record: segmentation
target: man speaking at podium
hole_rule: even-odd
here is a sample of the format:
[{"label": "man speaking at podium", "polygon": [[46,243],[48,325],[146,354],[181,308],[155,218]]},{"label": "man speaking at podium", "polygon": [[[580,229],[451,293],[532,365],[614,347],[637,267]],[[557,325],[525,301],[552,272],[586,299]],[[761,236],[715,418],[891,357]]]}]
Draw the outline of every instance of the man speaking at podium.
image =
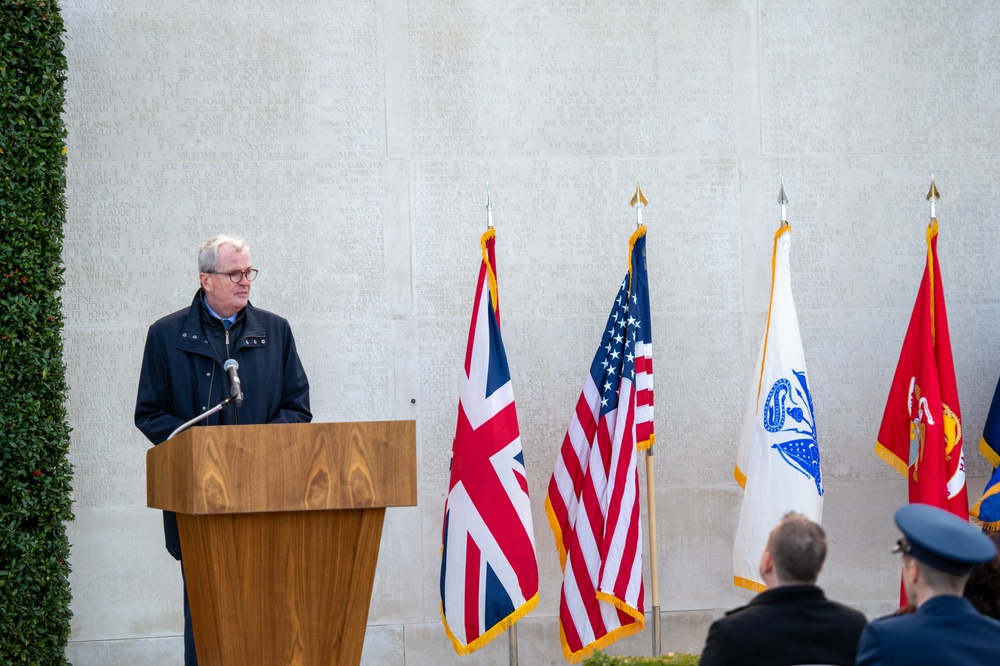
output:
[{"label": "man speaking at podium", "polygon": [[[229,399],[224,407],[201,421],[197,425],[225,425],[310,422],[308,379],[299,358],[289,324],[283,317],[255,308],[249,301],[251,283],[259,272],[251,266],[250,249],[244,240],[218,234],[201,246],[198,258],[200,287],[190,306],[160,319],[150,326],[145,344],[135,408],[135,425],[155,445],[163,442],[180,426]],[[163,511],[166,548],[178,561],[182,558],[175,513]],[[186,588],[184,593],[185,637],[185,665],[197,665]]]}]

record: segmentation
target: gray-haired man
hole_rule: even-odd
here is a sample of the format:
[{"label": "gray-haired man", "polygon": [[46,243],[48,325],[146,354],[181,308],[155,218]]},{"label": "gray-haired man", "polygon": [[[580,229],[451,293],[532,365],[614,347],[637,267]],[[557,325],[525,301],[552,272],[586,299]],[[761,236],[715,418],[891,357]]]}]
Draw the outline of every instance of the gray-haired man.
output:
[{"label": "gray-haired man", "polygon": [[[190,306],[160,319],[149,327],[140,373],[134,423],[154,445],[165,441],[176,428],[213,407],[230,395],[230,384],[224,365],[231,360],[237,361],[242,390],[242,405],[230,404],[198,425],[289,423],[310,422],[309,387],[288,322],[275,314],[255,308],[249,301],[251,283],[259,272],[251,266],[250,249],[242,239],[218,235],[200,247],[198,262],[200,286]],[[163,512],[166,548],[176,559],[183,560],[175,514]],[[189,666],[197,664],[187,594],[185,588],[185,663]]]}]

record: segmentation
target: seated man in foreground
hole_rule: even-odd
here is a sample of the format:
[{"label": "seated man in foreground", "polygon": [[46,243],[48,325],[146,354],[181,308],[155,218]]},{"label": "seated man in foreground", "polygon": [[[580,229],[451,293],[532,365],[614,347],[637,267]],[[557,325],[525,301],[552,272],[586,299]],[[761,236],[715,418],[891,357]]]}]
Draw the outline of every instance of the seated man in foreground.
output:
[{"label": "seated man in foreground", "polygon": [[700,662],[700,666],[733,666],[749,664],[756,666],[787,666],[810,663],[850,666],[854,664],[859,637],[867,622],[861,612],[827,599],[816,583],[827,553],[827,540],[823,528],[799,513],[789,513],[784,516],[771,533],[760,563],[760,572],[768,588],[745,606],[732,610],[710,627]]},{"label": "seated man in foreground", "polygon": [[900,508],[895,515],[896,524],[904,536],[897,543],[895,551],[903,553],[903,584],[909,603],[917,608],[913,613],[891,616],[872,622],[863,632],[858,650],[857,665],[864,666],[899,664],[909,666],[995,666],[1000,664],[1000,622],[979,613],[962,594],[973,565],[991,561],[997,554],[996,546],[977,528],[946,510],[922,504],[912,504]]}]

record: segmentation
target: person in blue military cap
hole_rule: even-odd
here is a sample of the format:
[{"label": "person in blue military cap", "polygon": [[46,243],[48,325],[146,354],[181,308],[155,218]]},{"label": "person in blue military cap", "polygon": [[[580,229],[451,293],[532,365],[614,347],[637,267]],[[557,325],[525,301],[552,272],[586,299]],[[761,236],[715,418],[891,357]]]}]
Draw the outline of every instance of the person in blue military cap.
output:
[{"label": "person in blue military cap", "polygon": [[901,508],[895,514],[896,525],[903,534],[894,551],[903,554],[903,584],[910,603],[917,608],[914,613],[887,617],[869,624],[862,633],[858,648],[857,666],[900,665],[1000,666],[1000,622],[979,613],[962,594],[972,568],[976,564],[992,561],[998,552],[990,539],[967,521],[945,510],[922,504],[912,504]]}]

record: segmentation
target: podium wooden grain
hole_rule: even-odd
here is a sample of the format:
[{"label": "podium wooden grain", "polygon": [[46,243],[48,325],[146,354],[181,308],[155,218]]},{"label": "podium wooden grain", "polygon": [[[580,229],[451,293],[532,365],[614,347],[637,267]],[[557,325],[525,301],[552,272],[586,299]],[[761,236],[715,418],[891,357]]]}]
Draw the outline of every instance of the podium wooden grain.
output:
[{"label": "podium wooden grain", "polygon": [[177,513],[196,647],[201,665],[349,665],[359,664],[386,506],[416,506],[416,466],[415,421],[195,427],[147,451],[147,506]]}]

